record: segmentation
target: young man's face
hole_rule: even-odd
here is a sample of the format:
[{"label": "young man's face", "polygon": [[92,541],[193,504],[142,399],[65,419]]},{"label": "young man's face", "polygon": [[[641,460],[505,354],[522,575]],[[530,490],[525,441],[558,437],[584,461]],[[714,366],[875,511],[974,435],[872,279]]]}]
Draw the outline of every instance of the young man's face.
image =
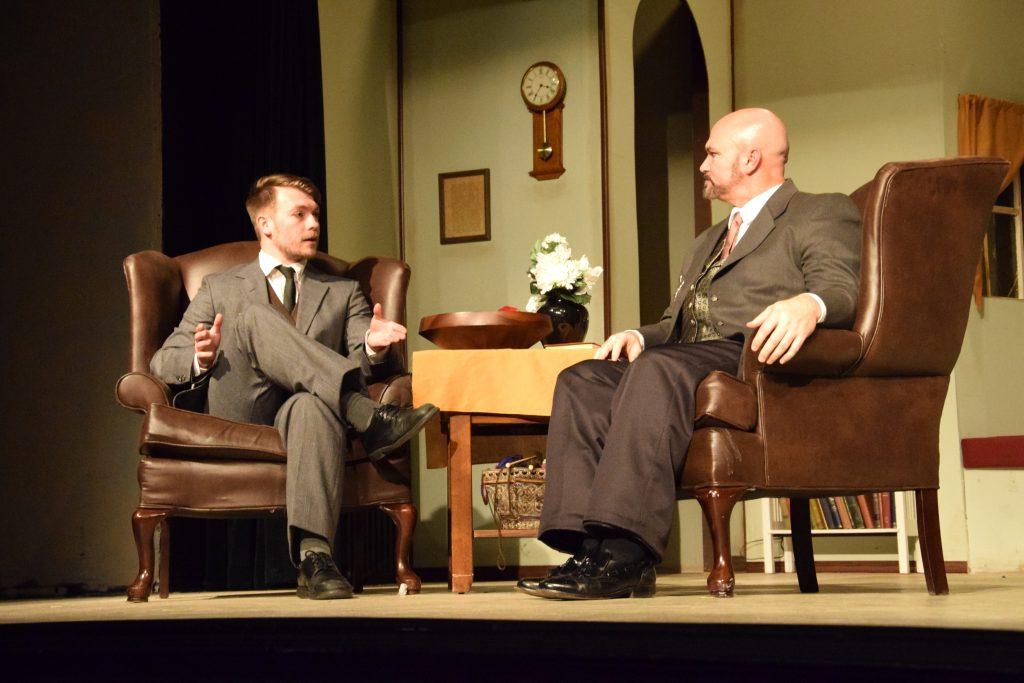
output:
[{"label": "young man's face", "polygon": [[292,263],[313,257],[317,251],[320,228],[319,219],[319,208],[313,198],[298,188],[290,187],[275,187],[276,201],[266,209],[265,217],[267,221],[260,227],[263,236],[262,245],[285,263]]}]

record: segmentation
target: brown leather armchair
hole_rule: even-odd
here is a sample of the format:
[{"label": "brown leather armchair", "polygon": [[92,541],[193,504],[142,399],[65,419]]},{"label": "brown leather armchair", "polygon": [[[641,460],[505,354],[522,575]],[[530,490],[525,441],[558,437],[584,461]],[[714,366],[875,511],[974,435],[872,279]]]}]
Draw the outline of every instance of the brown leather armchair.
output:
[{"label": "brown leather armchair", "polygon": [[[130,300],[130,371],[117,381],[116,398],[125,407],[145,415],[140,436],[140,460],[138,468],[140,502],[131,519],[139,558],[139,573],[127,591],[129,602],[147,602],[154,579],[154,531],[161,527],[160,597],[169,594],[169,531],[167,521],[169,516],[220,517],[284,514],[285,506],[285,452],[279,432],[270,426],[237,423],[172,407],[170,387],[149,373],[149,361],[179,321],[189,300],[196,294],[204,277],[256,259],[258,243],[240,242],[216,246],[172,259],[154,250],[133,254],[123,262]],[[410,567],[409,558],[417,512],[411,497],[409,447],[399,449],[377,463],[371,463],[357,440],[348,454],[343,482],[343,509],[376,505],[391,517],[398,529],[396,541],[396,576],[411,594],[419,591],[422,582]],[[324,272],[357,279],[369,301],[381,304],[384,316],[403,323],[410,270],[404,262],[388,258],[366,258],[352,265],[320,252],[313,261]],[[411,377],[406,373],[369,386],[371,397],[383,403],[411,406]],[[391,351],[404,360],[404,346]]]},{"label": "brown leather armchair", "polygon": [[856,319],[852,330],[818,329],[785,366],[760,364],[747,345],[742,354],[739,378],[715,371],[698,387],[695,429],[678,485],[678,498],[697,498],[711,529],[715,560],[707,582],[713,596],[731,596],[735,585],[729,545],[729,518],[734,504],[741,499],[789,496],[792,540],[801,592],[818,591],[811,542],[809,498],[893,490],[915,490],[919,538],[929,593],[948,594],[941,544],[937,499],[939,423],[951,371],[961,350],[983,230],[1009,164],[996,158],[956,158],[930,161],[885,164],[873,180],[851,195],[864,216],[861,280]]}]

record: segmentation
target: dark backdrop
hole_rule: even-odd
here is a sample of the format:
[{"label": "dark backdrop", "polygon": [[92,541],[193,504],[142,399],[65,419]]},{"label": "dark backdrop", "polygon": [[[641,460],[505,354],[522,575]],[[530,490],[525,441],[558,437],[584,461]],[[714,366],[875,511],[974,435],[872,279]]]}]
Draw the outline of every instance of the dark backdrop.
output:
[{"label": "dark backdrop", "polygon": [[[258,176],[276,172],[290,172],[308,177],[325,191],[325,153],[318,13],[316,0],[163,0],[160,7],[162,64],[163,150],[163,251],[172,256],[231,241],[255,239],[243,203],[249,187]],[[176,518],[172,521],[172,573],[174,590],[209,590],[295,586],[295,574],[287,555],[284,520],[203,520]],[[320,250],[327,251],[326,196],[321,211]]]},{"label": "dark backdrop", "polygon": [[[163,136],[163,249],[173,256],[221,243],[255,238],[243,205],[250,184],[261,175],[285,171],[308,177],[325,192],[324,126],[317,0],[161,0],[161,23]],[[326,200],[321,208],[321,250],[326,251]]]}]

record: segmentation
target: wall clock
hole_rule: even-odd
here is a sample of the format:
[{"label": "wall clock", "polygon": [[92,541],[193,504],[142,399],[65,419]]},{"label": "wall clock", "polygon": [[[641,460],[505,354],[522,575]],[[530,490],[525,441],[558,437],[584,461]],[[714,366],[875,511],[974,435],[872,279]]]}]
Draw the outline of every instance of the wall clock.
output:
[{"label": "wall clock", "polygon": [[529,174],[537,180],[548,180],[560,177],[565,171],[562,162],[562,115],[566,90],[566,83],[564,75],[559,67],[552,62],[542,61],[530,66],[525,72],[521,81],[521,95],[533,119],[533,143],[532,147],[533,167]]}]

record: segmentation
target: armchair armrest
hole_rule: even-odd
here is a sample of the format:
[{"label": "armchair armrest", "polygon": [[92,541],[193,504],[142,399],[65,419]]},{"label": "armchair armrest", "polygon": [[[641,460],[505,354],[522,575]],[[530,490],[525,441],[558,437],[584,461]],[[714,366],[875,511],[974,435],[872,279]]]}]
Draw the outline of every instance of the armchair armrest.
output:
[{"label": "armchair armrest", "polygon": [[756,354],[750,348],[754,335],[749,336],[745,343],[740,365],[741,377],[748,380],[760,372],[783,375],[799,375],[833,377],[841,376],[853,368],[862,356],[862,337],[858,333],[848,330],[818,328],[806,341],[794,357],[784,365],[776,363],[769,366],[759,362]]},{"label": "armchair armrest", "polygon": [[383,381],[370,384],[366,387],[371,398],[379,403],[408,407],[412,405],[412,391],[411,374],[401,373],[390,377]]},{"label": "armchair armrest", "polygon": [[696,393],[695,429],[710,427],[720,427],[750,431],[755,429],[758,416],[758,403],[755,388],[751,384],[728,373],[720,371],[713,371],[698,386]]},{"label": "armchair armrest", "polygon": [[286,451],[280,434],[275,427],[235,422],[205,414],[166,406],[157,405],[152,407],[143,422],[140,438],[140,454],[161,457],[194,460],[259,460],[279,462],[286,462]]},{"label": "armchair armrest", "polygon": [[115,388],[115,396],[120,405],[133,411],[146,414],[154,403],[162,405],[171,406],[172,398],[168,385],[154,375],[142,372],[129,372],[118,379]]}]

